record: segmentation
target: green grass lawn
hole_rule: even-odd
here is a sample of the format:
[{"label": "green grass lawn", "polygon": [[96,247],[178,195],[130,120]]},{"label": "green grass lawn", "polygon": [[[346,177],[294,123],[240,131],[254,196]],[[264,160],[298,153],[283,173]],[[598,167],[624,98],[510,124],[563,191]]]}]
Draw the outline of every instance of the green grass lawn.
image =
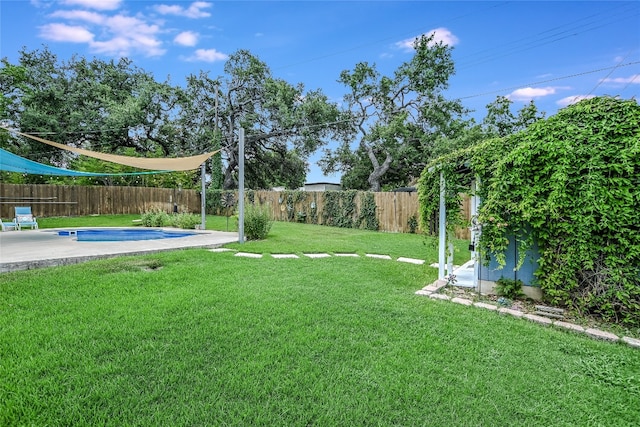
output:
[{"label": "green grass lawn", "polygon": [[[435,268],[368,258],[284,259],[248,259],[196,248],[138,257],[123,257],[78,265],[1,274],[0,284],[0,425],[107,425],[120,426],[181,425],[348,426],[352,425],[401,426],[637,425],[640,414],[640,352],[622,345],[610,344],[490,312],[414,295],[415,291],[436,278]],[[340,230],[276,223],[269,240],[244,244],[243,250],[262,252],[347,251],[386,253],[407,256],[431,249],[416,235],[416,243],[402,235]],[[394,237],[404,242],[397,245],[383,242]],[[291,234],[309,236],[296,243]]]}]

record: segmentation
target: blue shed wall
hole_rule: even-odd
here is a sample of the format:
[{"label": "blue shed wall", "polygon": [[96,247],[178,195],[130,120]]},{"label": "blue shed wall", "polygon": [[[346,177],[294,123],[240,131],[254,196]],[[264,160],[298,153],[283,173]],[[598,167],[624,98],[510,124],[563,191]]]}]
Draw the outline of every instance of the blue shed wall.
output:
[{"label": "blue shed wall", "polygon": [[490,262],[487,267],[483,262],[479,266],[479,279],[482,280],[495,282],[502,277],[515,280],[520,280],[527,286],[535,286],[535,272],[538,268],[539,250],[536,243],[528,250],[523,264],[519,270],[514,271],[519,255],[518,247],[514,234],[508,236],[509,240],[509,245],[505,254],[506,260],[505,266],[501,269],[493,256],[490,257]]}]

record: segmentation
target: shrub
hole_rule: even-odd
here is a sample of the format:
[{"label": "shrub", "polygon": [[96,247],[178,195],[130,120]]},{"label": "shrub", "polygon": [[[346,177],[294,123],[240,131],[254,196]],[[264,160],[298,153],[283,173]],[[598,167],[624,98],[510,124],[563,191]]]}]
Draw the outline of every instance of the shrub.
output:
[{"label": "shrub", "polygon": [[172,226],[179,228],[186,229],[194,229],[196,225],[201,224],[201,218],[199,215],[188,213],[182,213],[175,215],[170,218]]},{"label": "shrub", "polygon": [[142,214],[142,224],[147,227],[162,227],[170,224],[171,220],[170,215],[160,209],[161,208],[153,207],[147,211]]},{"label": "shrub", "polygon": [[515,280],[503,277],[501,277],[496,283],[496,291],[497,295],[511,299],[515,299],[522,298],[525,296],[522,290],[522,286],[525,284],[520,280]]},{"label": "shrub", "polygon": [[245,207],[244,226],[245,236],[247,240],[258,240],[265,239],[271,229],[272,221],[268,207],[264,207],[250,204]]},{"label": "shrub", "polygon": [[409,231],[411,234],[415,234],[418,228],[418,220],[416,215],[411,215],[413,216],[409,217],[408,222]]}]

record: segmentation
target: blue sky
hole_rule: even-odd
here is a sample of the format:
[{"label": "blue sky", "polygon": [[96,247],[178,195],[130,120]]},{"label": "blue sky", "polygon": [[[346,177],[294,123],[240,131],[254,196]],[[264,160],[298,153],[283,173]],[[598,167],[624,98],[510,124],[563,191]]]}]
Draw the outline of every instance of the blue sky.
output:
[{"label": "blue sky", "polygon": [[[448,96],[461,99],[479,121],[484,117],[485,106],[499,95],[508,96],[518,108],[533,99],[538,107],[549,116],[572,101],[595,95],[618,95],[626,99],[640,96],[640,2],[590,1],[483,2],[387,1],[194,1],[172,0],[1,0],[0,5],[0,55],[15,63],[22,47],[32,50],[46,45],[63,60],[74,54],[107,59],[126,56],[161,81],[170,77],[172,84],[183,84],[187,75],[207,71],[213,76],[221,75],[226,57],[239,49],[247,49],[269,65],[274,76],[305,85],[306,90],[321,88],[332,100],[339,102],[346,90],[336,82],[342,70],[351,69],[359,62],[375,63],[381,73],[390,75],[399,65],[411,58],[410,43],[417,35],[435,33],[437,38],[453,46],[457,73],[450,81]],[[314,162],[318,157],[312,157],[307,181],[339,181],[339,176],[324,177]]]}]

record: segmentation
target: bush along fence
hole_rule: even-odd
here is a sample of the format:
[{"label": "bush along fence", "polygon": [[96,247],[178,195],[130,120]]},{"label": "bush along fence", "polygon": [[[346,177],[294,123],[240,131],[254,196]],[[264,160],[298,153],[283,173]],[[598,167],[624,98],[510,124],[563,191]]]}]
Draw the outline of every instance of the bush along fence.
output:
[{"label": "bush along fence", "polygon": [[[337,191],[318,192],[304,191],[278,191],[246,190],[246,203],[263,206],[268,210],[274,220],[404,233],[421,232],[418,225],[418,198],[416,192],[383,192]],[[80,186],[29,184],[12,184],[0,183],[0,216],[5,219],[14,217],[14,206],[31,206],[35,216],[44,217],[120,214],[140,214],[159,211],[200,214],[200,192],[196,190],[117,186]],[[207,190],[206,197],[207,214],[234,216],[237,209],[237,191]],[[464,218],[470,219],[469,200],[464,198],[461,207]],[[457,238],[469,238],[469,229],[461,228],[456,231]],[[430,223],[430,231],[438,230],[435,217]]]}]

